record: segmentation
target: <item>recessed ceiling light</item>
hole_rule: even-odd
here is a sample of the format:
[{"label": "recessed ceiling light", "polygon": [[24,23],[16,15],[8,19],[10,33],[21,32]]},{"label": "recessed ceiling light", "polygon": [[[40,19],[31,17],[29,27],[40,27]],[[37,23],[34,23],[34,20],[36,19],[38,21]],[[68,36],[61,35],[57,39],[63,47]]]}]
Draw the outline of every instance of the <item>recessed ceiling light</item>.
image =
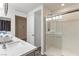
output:
[{"label": "recessed ceiling light", "polygon": [[64,2],[63,4],[62,2],[61,6],[65,6]]},{"label": "recessed ceiling light", "polygon": [[57,18],[54,16],[53,19],[54,20]]}]

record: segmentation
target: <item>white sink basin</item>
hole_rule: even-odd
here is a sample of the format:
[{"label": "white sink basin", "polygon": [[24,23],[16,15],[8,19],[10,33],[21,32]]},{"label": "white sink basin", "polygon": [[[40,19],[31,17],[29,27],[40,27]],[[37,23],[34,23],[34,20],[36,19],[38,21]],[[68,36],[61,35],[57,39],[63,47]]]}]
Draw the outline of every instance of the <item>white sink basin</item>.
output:
[{"label": "white sink basin", "polygon": [[[8,48],[4,49],[2,48],[3,44],[0,44],[0,56],[18,56],[22,55],[27,54],[30,52],[34,51],[36,48],[36,47],[32,45],[27,42],[23,41],[20,39],[14,36],[13,35],[11,39],[13,42],[6,43],[6,47]],[[7,39],[9,38],[4,38]]]},{"label": "white sink basin", "polygon": [[8,43],[6,45],[7,48],[6,49],[2,49],[2,43],[0,46],[0,56],[19,56],[29,52],[36,49],[36,47],[28,43],[23,41],[24,42],[17,41],[16,42]]},{"label": "white sink basin", "polygon": [[[7,55],[12,55],[13,52],[18,50],[19,52],[20,48],[21,48],[25,45],[24,44],[20,42],[14,42],[10,43],[7,43],[6,46],[8,48],[4,49],[2,47],[2,43],[0,46],[0,55],[6,56]],[[11,52],[10,53],[10,51],[11,51]]]}]

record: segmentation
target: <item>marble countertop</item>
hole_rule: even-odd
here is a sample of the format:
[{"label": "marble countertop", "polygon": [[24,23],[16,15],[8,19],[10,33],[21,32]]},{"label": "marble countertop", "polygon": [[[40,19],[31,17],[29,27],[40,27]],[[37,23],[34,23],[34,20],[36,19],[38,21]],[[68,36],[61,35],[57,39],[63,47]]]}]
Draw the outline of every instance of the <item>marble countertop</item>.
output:
[{"label": "marble countertop", "polygon": [[36,47],[30,44],[29,43],[22,40],[18,38],[14,37],[12,38],[13,42],[9,43],[6,44],[7,49],[6,47],[6,49],[2,49],[2,44],[0,44],[0,56],[19,56],[25,54],[27,54],[37,49]]}]

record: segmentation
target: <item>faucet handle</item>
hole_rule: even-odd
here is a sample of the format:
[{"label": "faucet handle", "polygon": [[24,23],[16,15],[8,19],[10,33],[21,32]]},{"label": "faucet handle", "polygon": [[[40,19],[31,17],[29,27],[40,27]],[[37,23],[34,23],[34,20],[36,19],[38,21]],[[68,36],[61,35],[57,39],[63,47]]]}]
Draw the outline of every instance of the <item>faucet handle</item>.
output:
[{"label": "faucet handle", "polygon": [[4,42],[2,48],[5,49],[6,49],[6,44]]}]

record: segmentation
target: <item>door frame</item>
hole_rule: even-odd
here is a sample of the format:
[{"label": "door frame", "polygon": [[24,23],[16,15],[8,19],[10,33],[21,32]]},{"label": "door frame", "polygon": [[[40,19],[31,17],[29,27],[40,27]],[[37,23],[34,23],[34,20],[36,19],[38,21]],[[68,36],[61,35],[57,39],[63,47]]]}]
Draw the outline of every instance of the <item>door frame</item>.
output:
[{"label": "door frame", "polygon": [[45,54],[45,50],[46,42],[45,44],[46,38],[45,32],[46,34],[45,30],[46,31],[44,27],[45,27],[45,22],[44,15],[43,10],[44,12],[43,6],[44,5],[41,6],[32,12],[34,13],[38,11],[39,10],[41,10],[41,54],[44,55]]},{"label": "door frame", "polygon": [[25,25],[26,33],[26,42],[27,40],[27,18],[25,17],[23,16],[15,15],[15,37],[16,35],[16,16],[21,17],[22,17],[26,18],[26,27]]}]

